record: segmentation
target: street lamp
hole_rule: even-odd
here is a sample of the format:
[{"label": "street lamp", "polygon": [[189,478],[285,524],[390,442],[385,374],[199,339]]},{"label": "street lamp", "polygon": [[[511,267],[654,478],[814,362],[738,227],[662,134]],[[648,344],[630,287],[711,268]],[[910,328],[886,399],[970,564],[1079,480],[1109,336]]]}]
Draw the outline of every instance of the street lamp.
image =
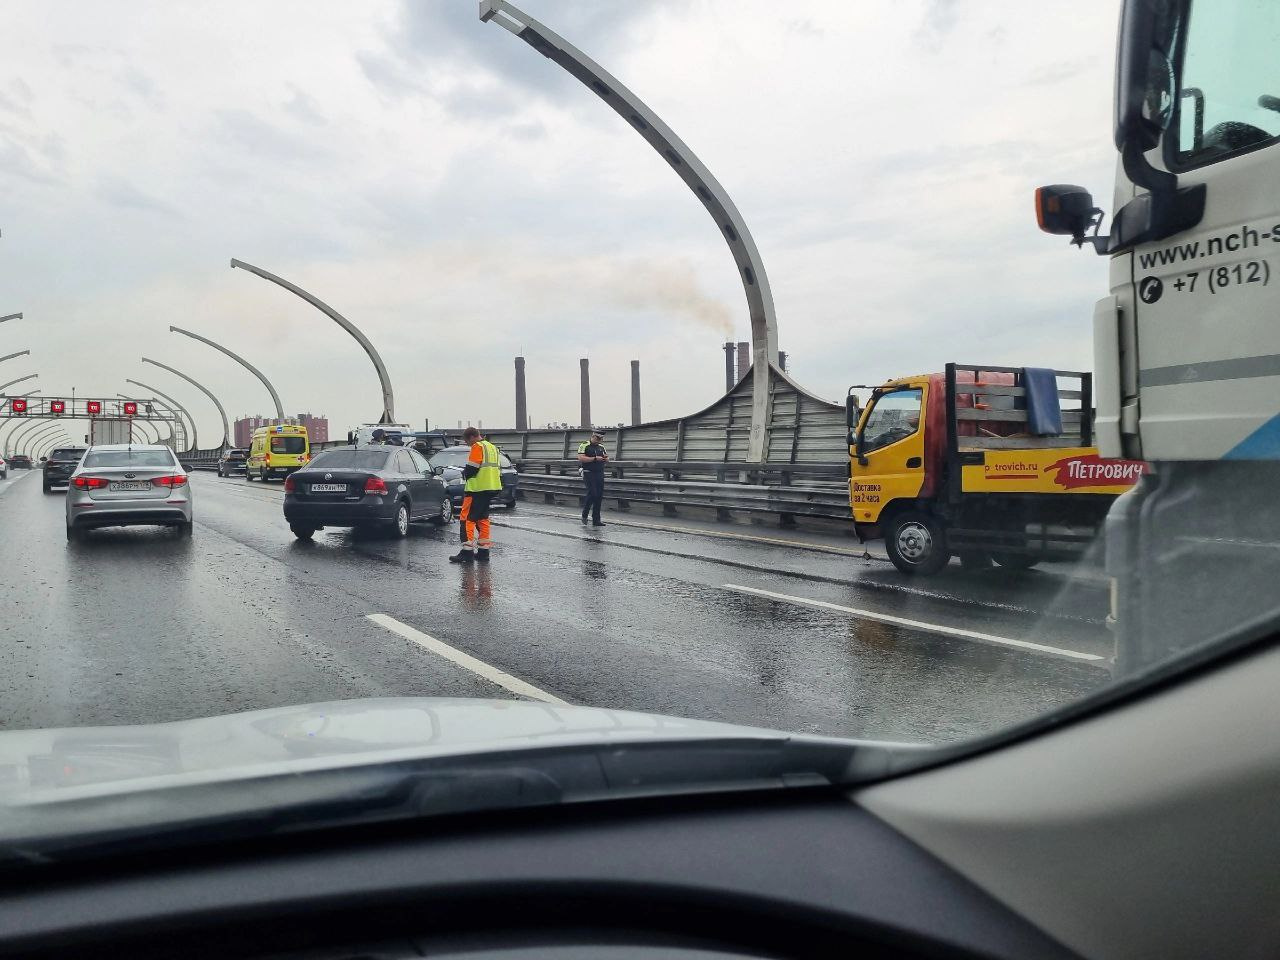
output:
[{"label": "street lamp", "polygon": [[[191,414],[180,403],[157,389],[135,380],[126,378],[126,382],[139,386],[164,399],[170,406],[170,412],[179,411],[186,416],[191,425],[190,436],[190,444],[181,452],[194,451],[197,447],[197,434],[195,421]],[[183,427],[184,435],[187,430]],[[184,445],[187,440],[184,436]],[[177,419],[180,426],[181,420]],[[177,412],[174,418],[178,418]]]},{"label": "street lamp", "polygon": [[27,436],[20,447],[17,449],[19,453],[30,454],[33,443],[42,437],[46,437],[61,429],[61,425],[55,422],[46,424],[46,425]]},{"label": "street lamp", "polygon": [[235,360],[260,380],[267,389],[270,394],[276,409],[277,419],[284,420],[284,414],[282,404],[275,388],[260,370],[238,355],[227,348],[205,337],[190,331],[171,325],[169,331],[179,333],[204,343],[216,349]]},{"label": "street lamp", "polygon": [[[140,420],[136,421],[140,426],[145,425],[151,428],[155,434],[155,438],[154,442],[158,443],[162,442],[158,424],[147,420]],[[161,421],[169,427],[169,436],[166,438],[173,443],[176,450],[176,435],[174,425],[174,421]],[[127,400],[133,400],[133,397],[121,393],[117,393],[117,397]],[[170,408],[166,408],[175,418],[180,425],[181,422]]]},{"label": "street lamp", "polygon": [[0,323],[6,322],[10,320],[19,319],[23,319],[23,313],[19,312],[0,317]]},{"label": "street lamp", "polygon": [[31,419],[10,434],[9,449],[16,454],[21,454],[25,439],[31,435],[35,430],[42,429],[48,422],[41,419]]},{"label": "street lamp", "polygon": [[0,357],[0,363],[23,355],[30,355],[30,349],[19,351]]},{"label": "street lamp", "polygon": [[367,337],[352,323],[331,307],[308,292],[293,284],[260,268],[233,258],[230,262],[231,267],[243,269],[284,288],[317,308],[343,327],[362,347],[373,363],[381,385],[383,409],[379,423],[395,423],[393,391],[388,373],[379,354]]},{"label": "street lamp", "polygon": [[482,22],[494,22],[570,73],[628,122],[649,145],[664,158],[712,216],[733,255],[748,303],[753,345],[753,399],[747,460],[765,460],[767,423],[769,411],[769,367],[778,363],[777,328],[775,309],[763,261],[746,224],[729,195],[699,159],[654,112],[629,89],[579,49],[506,0],[481,0],[478,13]]},{"label": "street lamp", "polygon": [[26,376],[17,378],[0,385],[0,394],[9,387],[15,384],[38,377],[39,373],[35,373]]},{"label": "street lamp", "polygon": [[222,419],[224,431],[220,450],[229,446],[230,427],[226,413],[221,403],[212,392],[189,376],[176,369],[159,362],[143,357],[142,362],[156,366],[169,372],[185,380],[203,392],[216,406]]}]

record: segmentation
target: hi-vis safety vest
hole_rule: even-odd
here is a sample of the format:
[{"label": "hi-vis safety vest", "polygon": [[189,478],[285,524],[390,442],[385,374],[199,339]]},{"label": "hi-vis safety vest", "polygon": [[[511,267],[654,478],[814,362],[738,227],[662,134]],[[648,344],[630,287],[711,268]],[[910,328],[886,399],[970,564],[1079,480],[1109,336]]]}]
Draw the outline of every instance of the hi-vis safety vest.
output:
[{"label": "hi-vis safety vest", "polygon": [[475,443],[481,447],[482,459],[478,473],[465,481],[464,491],[470,493],[476,492],[497,491],[502,490],[502,483],[500,467],[500,456],[497,446],[486,440],[480,440]]}]

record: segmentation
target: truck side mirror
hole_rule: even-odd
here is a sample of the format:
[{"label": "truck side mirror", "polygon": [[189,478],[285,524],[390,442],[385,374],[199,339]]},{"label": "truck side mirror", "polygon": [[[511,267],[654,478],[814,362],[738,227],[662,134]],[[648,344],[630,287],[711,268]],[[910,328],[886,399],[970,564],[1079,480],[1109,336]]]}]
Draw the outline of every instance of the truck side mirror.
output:
[{"label": "truck side mirror", "polygon": [[1094,224],[1101,211],[1095,207],[1092,196],[1085,188],[1073,185],[1056,184],[1040,187],[1035,192],[1035,204],[1038,227],[1043,231],[1051,234],[1071,236],[1073,243],[1080,247],[1085,241],[1086,231]]}]

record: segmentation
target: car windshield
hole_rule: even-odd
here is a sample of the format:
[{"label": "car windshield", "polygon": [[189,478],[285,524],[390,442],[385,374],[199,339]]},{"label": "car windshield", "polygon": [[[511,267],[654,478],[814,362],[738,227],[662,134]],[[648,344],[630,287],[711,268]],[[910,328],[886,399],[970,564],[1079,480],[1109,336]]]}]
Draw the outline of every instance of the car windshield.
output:
[{"label": "car windshield", "polygon": [[[0,592],[0,856],[6,846],[6,796],[38,792],[70,817],[82,801],[149,777],[200,797],[214,770],[354,768],[379,751],[523,749],[557,740],[698,737],[722,724],[940,755],[1053,728],[1118,696],[1142,697],[1280,618],[1280,68],[1280,3],[1251,0],[1134,0],[1125,17],[1159,10],[1155,43],[1122,78],[1131,144],[1115,148],[1116,3],[1026,4],[531,0],[156,4],[13,0],[4,5],[0,119],[0,542],[13,546]],[[552,795],[539,776],[477,779],[475,797]],[[737,769],[727,748],[684,765],[690,779]],[[374,429],[403,436],[419,448],[369,444]],[[288,832],[288,817],[262,817],[258,829]],[[812,783],[789,768],[768,783]],[[467,470],[475,434],[484,462]]]},{"label": "car windshield", "polygon": [[170,467],[174,465],[173,455],[166,450],[146,449],[126,449],[108,450],[91,450],[84,456],[81,466],[85,468],[110,467]]},{"label": "car windshield", "polygon": [[376,450],[364,450],[338,449],[324,452],[315,456],[309,466],[314,470],[351,469],[377,471],[385,467],[388,457],[387,453]]},{"label": "car windshield", "polygon": [[272,436],[270,443],[270,449],[272,453],[289,454],[300,454],[305,452],[307,447],[306,438],[299,436]]}]

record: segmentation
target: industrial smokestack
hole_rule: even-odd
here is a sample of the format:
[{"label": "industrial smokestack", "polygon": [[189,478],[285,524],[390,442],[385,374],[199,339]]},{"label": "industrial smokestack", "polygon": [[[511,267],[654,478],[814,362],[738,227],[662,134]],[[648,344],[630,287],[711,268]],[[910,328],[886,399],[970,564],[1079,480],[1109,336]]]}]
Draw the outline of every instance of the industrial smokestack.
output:
[{"label": "industrial smokestack", "polygon": [[640,370],[640,364],[638,360],[631,360],[631,426],[637,426],[642,422],[641,415]]},{"label": "industrial smokestack", "polygon": [[751,345],[749,342],[741,341],[737,343],[737,375],[738,379],[742,378],[752,364],[751,351]]},{"label": "industrial smokestack", "polygon": [[786,372],[787,368],[787,353],[784,351],[779,351],[779,361],[778,366],[782,371]]},{"label": "industrial smokestack", "polygon": [[525,358],[518,355],[515,359],[515,424],[517,430],[525,430],[528,426],[525,367]]},{"label": "industrial smokestack", "polygon": [[581,408],[580,425],[585,429],[592,427],[590,400],[589,359],[581,358],[580,365],[581,396],[580,398]]},{"label": "industrial smokestack", "polygon": [[726,393],[730,392],[736,383],[735,368],[735,346],[733,342],[725,342],[723,348],[725,355],[725,384]]}]

